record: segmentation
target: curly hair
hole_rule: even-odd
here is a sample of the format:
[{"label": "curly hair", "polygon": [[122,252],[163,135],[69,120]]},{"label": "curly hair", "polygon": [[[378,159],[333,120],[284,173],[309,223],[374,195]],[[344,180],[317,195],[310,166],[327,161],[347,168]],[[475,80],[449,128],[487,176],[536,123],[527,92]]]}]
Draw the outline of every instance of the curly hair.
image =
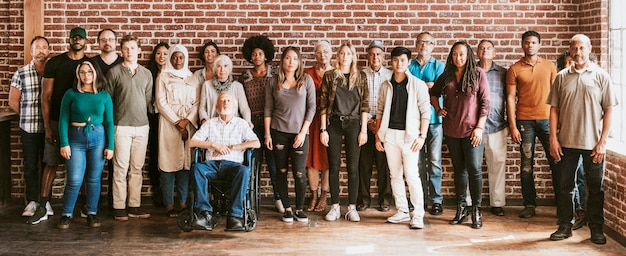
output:
[{"label": "curly hair", "polygon": [[261,49],[264,53],[265,57],[265,62],[266,64],[272,61],[274,57],[275,53],[274,46],[271,40],[267,37],[263,35],[256,35],[258,36],[253,36],[245,40],[242,49],[242,53],[245,59],[250,63],[252,63],[251,58],[252,53],[256,48]]},{"label": "curly hair", "polygon": [[212,46],[216,49],[217,55],[221,55],[220,51],[217,45],[214,41],[207,41],[200,49],[199,54],[199,58],[201,61],[203,65],[204,65],[206,61],[204,57],[204,53],[207,47]]},{"label": "curly hair", "polygon": [[452,54],[454,49],[458,45],[463,45],[467,50],[467,58],[464,71],[460,83],[461,87],[461,91],[468,94],[473,93],[477,90],[478,84],[479,74],[476,69],[477,65],[475,55],[472,49],[467,42],[463,41],[459,41],[454,43],[450,50],[449,54],[447,58],[445,68],[443,73],[436,81],[436,86],[442,86],[439,84],[443,83],[442,87],[449,82],[456,79],[455,72],[457,71],[457,67],[455,66]]}]

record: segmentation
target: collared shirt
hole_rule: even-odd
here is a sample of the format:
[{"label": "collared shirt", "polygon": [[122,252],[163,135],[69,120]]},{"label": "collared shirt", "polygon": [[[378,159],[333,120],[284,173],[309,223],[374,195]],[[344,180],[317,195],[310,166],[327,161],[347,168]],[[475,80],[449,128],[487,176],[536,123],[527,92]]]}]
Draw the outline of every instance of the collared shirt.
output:
[{"label": "collared shirt", "polygon": [[407,113],[408,93],[407,85],[408,83],[408,77],[405,77],[401,82],[397,82],[392,75],[389,81],[392,87],[392,100],[390,112],[389,125],[390,129],[402,130],[406,130],[406,117]]},{"label": "collared shirt", "polygon": [[[191,140],[207,141],[224,145],[233,145],[240,144],[245,142],[258,140],[258,138],[250,127],[247,121],[238,117],[233,117],[229,123],[225,122],[219,117],[215,117],[208,120],[201,127],[193,136]],[[206,160],[228,160],[233,162],[242,163],[244,159],[243,156],[243,151],[231,150],[229,154],[225,155],[213,155],[214,151],[212,149],[208,149],[206,153]]]},{"label": "collared shirt", "polygon": [[576,70],[573,66],[558,73],[552,86],[546,103],[553,107],[558,108],[559,114],[557,129],[557,135],[559,143],[562,147],[586,150],[592,150],[600,140],[605,108],[616,106],[618,102],[617,96],[612,89],[611,79],[608,73],[595,64],[591,63],[585,70]]},{"label": "collared shirt", "polygon": [[42,75],[36,70],[33,60],[27,65],[22,67],[17,70],[12,78],[10,86],[20,91],[21,91],[20,107],[19,128],[28,133],[42,133],[45,131],[41,109],[41,87]]},{"label": "collared shirt", "polygon": [[377,100],[381,84],[385,81],[391,79],[392,71],[386,68],[381,66],[381,67],[378,71],[374,71],[370,66],[368,66],[362,69],[365,73],[367,78],[369,93],[369,108],[370,106],[369,117],[373,119],[376,115],[377,105]]},{"label": "collared shirt", "polygon": [[153,84],[151,72],[139,64],[134,75],[128,67],[126,67],[122,64],[119,64],[110,69],[107,75],[108,84],[106,89],[112,97],[114,106],[114,117],[115,125],[137,127],[148,125],[148,121],[147,112],[153,108],[152,101],[152,96]]},{"label": "collared shirt", "polygon": [[486,71],[487,78],[490,90],[490,110],[486,120],[484,132],[488,134],[500,131],[508,126],[508,122],[506,120],[507,113],[506,112],[506,90],[505,92],[506,76],[507,70],[493,62],[490,69]]},{"label": "collared shirt", "polygon": [[553,62],[539,57],[534,65],[525,61],[523,57],[511,66],[507,72],[506,86],[513,87],[517,94],[516,112],[515,115],[516,120],[544,120],[549,118],[550,106],[546,104],[546,100],[550,91],[550,87],[556,76],[557,72],[556,67]]},{"label": "collared shirt", "polygon": [[[433,57],[432,56],[424,66],[420,66],[419,62],[417,58],[413,59],[408,67],[408,69],[412,74],[426,83],[431,82],[435,82],[443,72],[445,68],[445,64],[438,60]],[[438,124],[442,123],[442,117],[437,115],[435,109],[431,105],[431,111],[430,124]],[[443,97],[440,97],[439,100],[440,105],[443,105]]]}]

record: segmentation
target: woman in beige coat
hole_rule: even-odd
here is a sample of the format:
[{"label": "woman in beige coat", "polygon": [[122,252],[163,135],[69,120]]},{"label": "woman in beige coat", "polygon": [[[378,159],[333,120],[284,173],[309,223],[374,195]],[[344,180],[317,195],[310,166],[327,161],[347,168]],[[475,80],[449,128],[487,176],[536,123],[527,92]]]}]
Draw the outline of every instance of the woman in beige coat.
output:
[{"label": "woman in beige coat", "polygon": [[188,51],[183,45],[176,45],[169,49],[170,60],[158,78],[156,96],[156,105],[160,113],[159,124],[159,168],[161,172],[161,187],[168,217],[177,217],[177,212],[174,207],[174,183],[178,191],[181,209],[185,208],[188,191],[189,173],[191,158],[188,142],[196,130],[201,84],[197,77],[188,69]]}]

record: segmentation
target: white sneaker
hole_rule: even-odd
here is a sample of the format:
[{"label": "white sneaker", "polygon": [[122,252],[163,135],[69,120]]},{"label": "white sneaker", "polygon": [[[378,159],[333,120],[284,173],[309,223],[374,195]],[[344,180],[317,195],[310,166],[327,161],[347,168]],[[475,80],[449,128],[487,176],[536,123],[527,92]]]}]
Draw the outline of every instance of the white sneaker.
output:
[{"label": "white sneaker", "polygon": [[414,215],[411,219],[410,224],[410,228],[413,229],[423,229],[424,227],[423,217],[415,216]]},{"label": "white sneaker", "polygon": [[23,217],[30,217],[34,215],[36,209],[37,203],[34,201],[30,201],[24,209],[23,213],[22,214]]},{"label": "white sneaker", "polygon": [[397,212],[397,213],[387,219],[387,221],[391,223],[395,223],[408,222],[410,219],[410,215],[407,213],[400,211]]},{"label": "white sneaker", "polygon": [[355,222],[359,222],[360,221],[360,217],[356,209],[357,208],[349,208],[348,212],[345,215],[345,219],[349,221]]},{"label": "white sneaker", "polygon": [[275,200],[275,206],[276,210],[280,213],[284,213],[285,211],[285,209],[283,205],[281,200]]},{"label": "white sneaker", "polygon": [[334,221],[339,219],[340,215],[340,206],[337,204],[333,204],[331,207],[331,208],[325,217],[326,220],[329,221]]},{"label": "white sneaker", "polygon": [[45,207],[47,212],[48,217],[49,216],[53,216],[54,214],[54,212],[49,202],[47,202]]}]

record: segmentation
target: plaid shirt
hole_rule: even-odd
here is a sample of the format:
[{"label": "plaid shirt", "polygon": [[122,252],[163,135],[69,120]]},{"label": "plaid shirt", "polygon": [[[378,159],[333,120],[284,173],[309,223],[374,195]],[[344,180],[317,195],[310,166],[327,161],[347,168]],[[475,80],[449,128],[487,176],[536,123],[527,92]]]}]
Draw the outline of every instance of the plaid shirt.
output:
[{"label": "plaid shirt", "polygon": [[[240,144],[244,142],[258,140],[258,138],[250,127],[247,121],[238,117],[234,117],[230,122],[226,123],[219,117],[215,117],[210,119],[196,132],[192,138],[193,140],[206,141],[227,145],[233,145]],[[233,162],[242,163],[244,159],[243,156],[243,151],[231,150],[231,154],[223,155],[213,156],[214,151],[211,149],[206,150],[206,160],[228,160]]]},{"label": "plaid shirt", "polygon": [[383,82],[390,79],[392,75],[392,71],[384,67],[381,67],[378,72],[374,71],[371,67],[368,66],[363,69],[366,75],[368,84],[369,94],[369,105],[370,109],[369,116],[370,119],[376,117],[377,104],[377,100],[379,92],[380,87]]},{"label": "plaid shirt", "polygon": [[506,109],[506,94],[505,90],[506,82],[506,69],[494,63],[493,62],[490,69],[486,71],[487,78],[490,90],[490,110],[486,122],[484,132],[488,134],[500,131],[508,126]]},{"label": "plaid shirt", "polygon": [[20,68],[15,72],[10,85],[20,91],[21,91],[20,106],[20,113],[19,128],[28,133],[42,133],[45,131],[43,121],[41,106],[41,87],[42,75],[38,73],[34,65],[33,60],[29,64]]}]

